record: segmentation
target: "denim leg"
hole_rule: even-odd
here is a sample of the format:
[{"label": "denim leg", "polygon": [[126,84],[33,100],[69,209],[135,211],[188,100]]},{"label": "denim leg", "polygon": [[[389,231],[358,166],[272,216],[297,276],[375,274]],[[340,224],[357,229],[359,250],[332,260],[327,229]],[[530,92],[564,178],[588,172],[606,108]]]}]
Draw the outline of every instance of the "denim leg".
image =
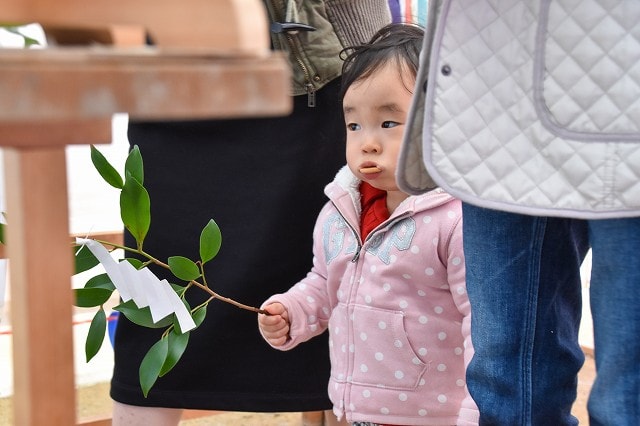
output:
[{"label": "denim leg", "polygon": [[590,239],[593,251],[593,257],[590,299],[594,328],[595,357],[597,374],[588,403],[591,426],[635,426],[640,424],[640,225],[640,217],[630,219],[594,220],[589,222]]},{"label": "denim leg", "polygon": [[578,330],[581,312],[581,291],[579,268],[588,248],[586,222],[566,219],[535,217],[484,209],[463,203],[464,244],[467,274],[467,288],[472,310],[472,338],[475,354],[467,370],[467,383],[471,394],[480,409],[480,425],[575,425],[578,421],[569,413],[576,396],[577,374],[585,359],[578,342]]}]

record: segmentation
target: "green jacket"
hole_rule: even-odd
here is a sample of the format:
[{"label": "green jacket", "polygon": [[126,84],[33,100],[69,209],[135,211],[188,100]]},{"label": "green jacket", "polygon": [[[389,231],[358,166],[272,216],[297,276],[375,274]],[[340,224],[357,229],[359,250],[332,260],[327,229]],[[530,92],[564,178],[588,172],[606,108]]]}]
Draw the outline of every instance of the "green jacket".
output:
[{"label": "green jacket", "polygon": [[[292,66],[292,95],[308,94],[310,107],[315,103],[314,95],[316,91],[332,80],[341,75],[342,61],[339,53],[343,48],[367,42],[376,31],[391,21],[391,17],[387,0],[264,0],[271,22],[284,22],[291,21],[312,26],[316,31],[306,31],[271,33],[271,38],[274,49],[285,51]],[[289,20],[287,20],[287,7],[290,7]]]}]

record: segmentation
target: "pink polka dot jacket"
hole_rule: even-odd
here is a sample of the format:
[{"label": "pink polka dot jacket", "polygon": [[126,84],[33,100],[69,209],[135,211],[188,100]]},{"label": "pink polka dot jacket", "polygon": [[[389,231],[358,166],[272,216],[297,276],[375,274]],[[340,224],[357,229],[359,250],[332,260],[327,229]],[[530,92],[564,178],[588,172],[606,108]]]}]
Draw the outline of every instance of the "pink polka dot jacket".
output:
[{"label": "pink polka dot jacket", "polygon": [[411,196],[402,202],[389,219],[373,230],[365,241],[361,241],[359,230],[359,182],[346,166],[324,190],[330,200],[320,212],[314,231],[313,266],[308,275],[285,293],[272,296],[262,306],[277,301],[286,306],[290,320],[290,339],[278,349],[288,350],[328,329],[331,359],[331,373],[328,390],[336,415],[351,421],[365,421],[395,425],[477,425],[477,409],[466,389],[465,368],[472,355],[470,336],[470,308],[466,291],[460,202],[438,189],[419,196]]}]

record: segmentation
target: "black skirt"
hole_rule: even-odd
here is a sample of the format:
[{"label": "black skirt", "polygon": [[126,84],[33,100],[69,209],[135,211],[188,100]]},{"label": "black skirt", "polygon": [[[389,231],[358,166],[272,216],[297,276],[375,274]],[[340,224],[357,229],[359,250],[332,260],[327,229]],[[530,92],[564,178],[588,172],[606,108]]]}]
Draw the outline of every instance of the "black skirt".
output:
[{"label": "black skirt", "polygon": [[[306,96],[296,97],[293,115],[276,118],[179,122],[130,122],[128,134],[130,143],[139,146],[144,160],[145,184],[151,199],[151,227],[144,245],[145,251],[164,261],[170,256],[177,255],[198,259],[199,233],[211,218],[222,228],[222,246],[218,256],[204,267],[210,286],[219,294],[256,307],[273,294],[286,291],[307,273],[312,263],[312,231],[318,212],[326,201],[323,189],[344,162],[344,123],[338,95],[339,83],[337,79],[317,93],[317,106],[309,109]],[[327,392],[329,361],[326,333],[287,352],[272,349],[259,335],[256,314],[214,299],[209,305],[205,322],[191,334],[187,350],[176,367],[158,380],[146,398],[142,395],[138,380],[140,362],[150,347],[158,340],[161,331],[138,327],[120,315],[115,336],[115,364],[110,396],[115,400],[130,405],[217,410],[269,412],[280,411],[316,411],[330,408]],[[204,292],[193,289],[189,298],[192,307],[206,299]],[[179,282],[161,269],[152,269],[160,277]],[[135,246],[131,237],[125,236],[127,245]]]}]

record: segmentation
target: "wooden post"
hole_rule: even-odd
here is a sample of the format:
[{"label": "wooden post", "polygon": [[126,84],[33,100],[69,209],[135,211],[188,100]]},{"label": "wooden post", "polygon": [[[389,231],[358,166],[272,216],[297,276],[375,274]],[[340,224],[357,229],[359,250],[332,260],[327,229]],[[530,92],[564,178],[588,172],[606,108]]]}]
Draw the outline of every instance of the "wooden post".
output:
[{"label": "wooden post", "polygon": [[5,163],[8,227],[7,232],[12,294],[14,373],[14,424],[23,426],[75,425],[75,394],[73,365],[72,300],[70,280],[72,273],[72,254],[69,242],[67,188],[64,145],[50,148],[22,150],[5,148]]}]

